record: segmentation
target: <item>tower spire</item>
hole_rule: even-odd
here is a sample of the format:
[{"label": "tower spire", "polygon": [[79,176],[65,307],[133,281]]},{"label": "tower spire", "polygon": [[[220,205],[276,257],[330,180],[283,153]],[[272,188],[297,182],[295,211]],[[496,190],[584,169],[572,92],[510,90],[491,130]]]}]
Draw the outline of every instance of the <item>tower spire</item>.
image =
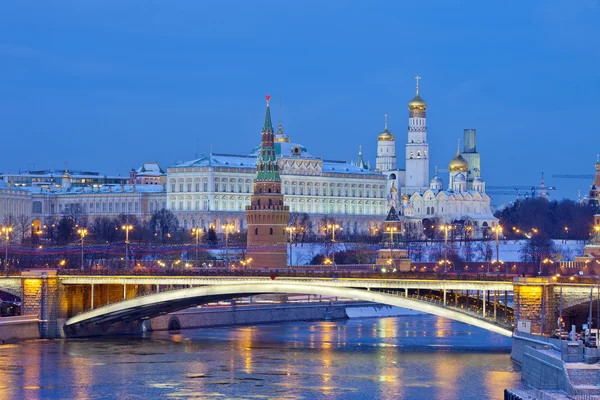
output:
[{"label": "tower spire", "polygon": [[387,130],[388,128],[388,114],[386,114],[388,113],[384,114],[384,130]]},{"label": "tower spire", "polygon": [[416,94],[418,97],[419,93],[419,80],[422,79],[418,74],[415,78],[416,82]]},{"label": "tower spire", "polygon": [[268,94],[265,96],[266,100],[266,107],[265,118],[263,128],[263,132],[273,132],[272,119],[271,120],[270,105],[270,100],[271,96]]}]

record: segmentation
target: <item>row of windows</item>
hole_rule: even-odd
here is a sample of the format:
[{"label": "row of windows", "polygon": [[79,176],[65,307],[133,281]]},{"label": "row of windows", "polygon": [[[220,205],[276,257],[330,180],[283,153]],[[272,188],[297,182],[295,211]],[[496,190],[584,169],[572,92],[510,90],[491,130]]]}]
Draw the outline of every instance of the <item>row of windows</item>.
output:
[{"label": "row of windows", "polygon": [[[373,204],[351,204],[329,203],[323,203],[317,204],[293,201],[295,202],[286,202],[290,207],[291,212],[323,213],[338,214],[373,215],[383,214],[386,206]],[[212,208],[209,200],[205,199],[201,203],[199,199],[194,201],[188,200],[170,201],[170,209],[175,211],[244,211],[246,205],[250,205],[249,200],[216,200],[212,202]]]},{"label": "row of windows", "polygon": [[[384,186],[380,185],[379,188],[374,185],[372,189],[369,184],[365,187],[359,184],[358,189],[354,184],[351,188],[346,184],[343,189],[340,183],[339,185],[332,184],[325,184],[321,185],[315,184],[314,191],[314,195],[330,196],[347,197],[351,196],[354,197],[362,197],[371,198],[384,197]],[[214,183],[214,192],[246,193],[250,193],[252,185],[249,180],[223,180],[216,179]],[[177,183],[172,178],[171,183],[171,192],[208,192],[208,181],[191,183],[185,183],[181,182]],[[313,195],[313,183],[304,184],[303,182],[298,184],[294,182],[290,184],[287,180],[283,185],[284,194]]]}]

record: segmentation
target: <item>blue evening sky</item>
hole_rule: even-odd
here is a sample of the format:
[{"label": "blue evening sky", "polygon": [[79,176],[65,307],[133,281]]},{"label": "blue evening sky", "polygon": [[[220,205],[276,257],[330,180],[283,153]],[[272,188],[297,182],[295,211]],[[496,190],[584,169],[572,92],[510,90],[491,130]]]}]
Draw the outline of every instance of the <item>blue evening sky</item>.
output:
[{"label": "blue evening sky", "polygon": [[0,7],[0,131],[3,139],[0,170],[14,172],[31,168],[63,168],[66,160],[73,169],[97,170],[110,174],[123,174],[145,161],[156,160],[164,167],[210,152],[247,153],[259,142],[266,92],[274,96],[274,121],[278,121],[278,95],[283,92],[283,130],[313,154],[329,159],[355,160],[359,144],[374,167],[377,135],[383,128],[383,114],[388,112],[390,129],[396,136],[399,167],[403,168],[407,123],[407,103],[414,95],[414,75],[422,75],[421,94],[428,103],[428,136],[433,167],[446,168],[464,128],[477,128],[483,175],[489,185],[537,185],[544,171],[547,184],[559,187],[555,197],[577,198],[577,190],[587,191],[591,181],[551,180],[554,173],[593,174],[596,154],[600,152],[598,119],[600,78],[600,4],[598,0],[492,1],[212,1],[122,1],[66,1],[4,2]]}]

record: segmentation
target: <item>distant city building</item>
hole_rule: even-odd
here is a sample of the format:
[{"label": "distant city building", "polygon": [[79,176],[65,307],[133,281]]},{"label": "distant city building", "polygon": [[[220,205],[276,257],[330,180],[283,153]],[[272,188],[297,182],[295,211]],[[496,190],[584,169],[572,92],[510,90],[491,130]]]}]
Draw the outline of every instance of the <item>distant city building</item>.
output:
[{"label": "distant city building", "polygon": [[[7,183],[17,187],[44,187],[48,188],[53,187],[57,188],[61,186],[62,181],[62,177],[66,170],[31,170],[27,171],[21,171],[17,173],[6,173],[0,174],[0,179]],[[98,172],[88,171],[70,171],[71,179],[71,185],[75,187],[94,186],[109,184],[125,184],[129,183],[129,178],[125,177],[104,175]]]},{"label": "distant city building", "polygon": [[140,185],[161,185],[166,184],[166,172],[159,166],[157,162],[147,162],[137,169],[132,169],[130,172],[129,184]]}]

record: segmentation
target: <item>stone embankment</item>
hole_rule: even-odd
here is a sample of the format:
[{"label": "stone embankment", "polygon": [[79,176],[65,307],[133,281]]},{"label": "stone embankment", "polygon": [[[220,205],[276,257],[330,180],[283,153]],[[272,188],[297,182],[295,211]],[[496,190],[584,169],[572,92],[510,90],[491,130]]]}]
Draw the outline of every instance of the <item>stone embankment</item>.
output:
[{"label": "stone embankment", "polygon": [[323,302],[321,303],[292,303],[261,305],[250,305],[211,307],[200,307],[188,309],[150,319],[149,324],[145,324],[146,329],[152,331],[188,329],[205,327],[245,325],[281,322],[328,320],[343,319],[348,318],[346,311],[347,303],[335,303]]},{"label": "stone embankment", "polygon": [[517,400],[524,399],[560,399],[575,398],[600,399],[600,366],[596,361],[596,349],[584,348],[582,341],[572,341],[560,340],[521,332],[517,332],[513,338],[512,358],[522,365],[522,380],[528,385],[528,389],[510,390],[505,391],[505,399]]},{"label": "stone embankment", "polygon": [[9,343],[23,340],[36,339],[40,339],[40,330],[38,317],[34,315],[26,315],[24,316],[16,316],[0,318],[0,344]]}]

